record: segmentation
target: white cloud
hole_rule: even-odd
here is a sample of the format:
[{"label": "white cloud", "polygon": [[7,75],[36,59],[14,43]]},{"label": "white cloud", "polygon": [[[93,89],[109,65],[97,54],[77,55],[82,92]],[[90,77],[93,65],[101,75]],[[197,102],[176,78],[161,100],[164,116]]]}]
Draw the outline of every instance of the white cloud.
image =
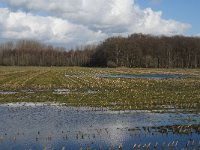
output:
[{"label": "white cloud", "polygon": [[90,30],[86,27],[81,25],[69,23],[67,20],[59,19],[61,18],[51,17],[35,16],[29,13],[27,14],[23,12],[10,12],[8,9],[4,8],[0,8],[0,28],[1,28],[0,32],[1,38],[10,39],[35,39],[48,43],[58,44],[65,45],[65,46],[69,45],[71,46],[75,44],[79,44],[79,45],[84,43],[88,44],[94,42],[96,42],[106,36],[105,34],[98,32],[94,32]]},{"label": "white cloud", "polygon": [[8,9],[1,8],[0,24],[1,36],[4,38],[32,38],[46,41],[47,42],[61,44],[67,44],[71,46],[99,41],[114,35],[126,35],[139,32],[151,34],[163,34],[167,35],[182,34],[190,27],[188,24],[183,23],[173,20],[166,20],[162,18],[162,12],[156,12],[149,8],[143,10],[132,0],[33,0],[0,0],[8,5]]},{"label": "white cloud", "polygon": [[162,12],[154,12],[151,8],[147,8],[141,12],[140,13],[137,23],[132,26],[131,25],[130,31],[135,32],[140,32],[150,34],[161,35],[159,34],[167,35],[171,35],[180,34],[184,33],[185,30],[191,26],[188,24],[186,24],[172,20],[168,20],[162,19]]}]

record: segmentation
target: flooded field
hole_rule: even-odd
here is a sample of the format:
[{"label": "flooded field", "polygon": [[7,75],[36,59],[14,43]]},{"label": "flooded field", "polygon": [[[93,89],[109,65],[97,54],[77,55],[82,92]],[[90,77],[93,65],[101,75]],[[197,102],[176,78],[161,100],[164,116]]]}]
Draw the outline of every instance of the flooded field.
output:
[{"label": "flooded field", "polygon": [[[200,113],[153,113],[149,111],[136,111],[132,110],[114,111],[105,108],[93,107],[68,107],[53,103],[11,103],[9,104],[4,104],[0,105],[0,149],[10,149],[16,150],[31,149],[35,150],[48,149],[78,150],[89,149],[114,150],[123,149],[127,150],[138,149],[200,149]],[[68,92],[66,91],[58,91],[61,92]]]},{"label": "flooded field", "polygon": [[200,112],[200,69],[144,69],[122,68],[95,68],[73,67],[0,67],[0,104],[4,103],[21,102],[51,102],[64,103],[69,106],[86,107],[105,107],[114,110],[143,110],[169,112],[179,110],[185,110],[182,112]]},{"label": "flooded field", "polygon": [[69,67],[0,67],[0,150],[103,150],[119,150],[148,149],[200,149],[200,69],[142,69],[120,68],[91,68]]},{"label": "flooded field", "polygon": [[106,78],[117,78],[132,79],[168,79],[183,78],[188,77],[187,75],[175,74],[146,74],[136,75],[132,74],[134,75],[129,74],[131,75],[127,74],[129,75],[125,74],[98,74],[97,77]]}]

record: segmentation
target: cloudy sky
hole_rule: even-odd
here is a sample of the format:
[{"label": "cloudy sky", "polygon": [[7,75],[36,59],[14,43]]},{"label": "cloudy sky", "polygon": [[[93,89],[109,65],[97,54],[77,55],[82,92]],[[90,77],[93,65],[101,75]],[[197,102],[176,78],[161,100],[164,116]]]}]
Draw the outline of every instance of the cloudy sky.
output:
[{"label": "cloudy sky", "polygon": [[160,35],[160,34],[169,35],[181,34],[188,35],[198,35],[200,32],[199,24],[200,24],[198,16],[200,13],[200,0],[0,0],[0,42],[8,40],[27,39],[33,39],[58,46],[73,47],[87,44],[96,43],[103,40],[108,37],[117,35],[126,36],[133,33],[142,33]]}]

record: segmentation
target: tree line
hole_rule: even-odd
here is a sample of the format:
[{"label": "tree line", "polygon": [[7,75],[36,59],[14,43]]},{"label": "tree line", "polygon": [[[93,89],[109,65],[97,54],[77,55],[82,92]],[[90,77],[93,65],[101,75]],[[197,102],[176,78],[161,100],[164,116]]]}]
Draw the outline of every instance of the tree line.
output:
[{"label": "tree line", "polygon": [[166,36],[158,36],[139,34],[133,34],[127,37],[113,37],[109,38],[97,45],[86,46],[68,50],[69,49],[55,47],[41,43],[36,41],[28,40],[23,40],[15,42],[8,42],[0,44],[0,65],[23,66],[78,66],[101,67],[129,67],[136,68],[134,67],[147,68],[200,68],[200,38],[198,37],[174,36],[170,37]]},{"label": "tree line", "polygon": [[94,46],[85,46],[84,48],[80,48],[68,50],[64,49],[66,48],[58,47],[52,47],[54,46],[44,44],[37,41],[29,40],[19,40],[21,41],[13,42],[10,41],[5,43],[0,44],[0,65],[5,66],[86,66],[94,50]]}]

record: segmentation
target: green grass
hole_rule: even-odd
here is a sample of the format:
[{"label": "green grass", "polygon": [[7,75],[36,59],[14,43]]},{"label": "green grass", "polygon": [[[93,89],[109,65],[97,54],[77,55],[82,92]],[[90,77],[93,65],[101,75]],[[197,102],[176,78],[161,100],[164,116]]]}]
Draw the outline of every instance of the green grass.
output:
[{"label": "green grass", "polygon": [[[109,107],[110,109],[114,109],[161,110],[167,110],[172,108],[179,109],[188,109],[200,112],[200,69],[141,69],[119,68],[112,69],[106,68],[91,68],[69,67],[0,67],[0,91],[16,91],[16,94],[0,94],[0,103],[17,102],[55,102],[64,103],[67,105],[80,106]],[[186,74],[191,76],[187,78],[171,79],[130,79],[108,78],[98,78],[95,74],[160,74]],[[54,89],[67,89],[71,92],[64,94],[55,94]],[[30,90],[35,93],[28,93],[23,90]]]}]

